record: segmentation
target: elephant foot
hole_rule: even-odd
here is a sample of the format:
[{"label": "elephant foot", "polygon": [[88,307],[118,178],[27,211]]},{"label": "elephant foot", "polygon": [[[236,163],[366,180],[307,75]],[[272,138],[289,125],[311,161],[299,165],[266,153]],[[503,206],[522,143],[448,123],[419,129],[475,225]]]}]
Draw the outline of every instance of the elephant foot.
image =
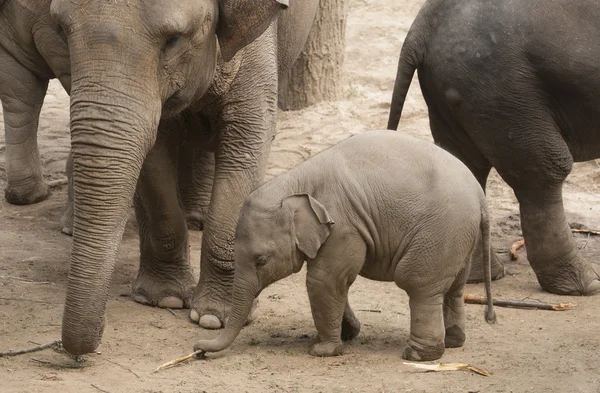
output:
[{"label": "elephant foot", "polygon": [[11,186],[10,182],[5,189],[5,198],[11,205],[28,205],[40,202],[46,199],[49,195],[49,189],[44,180],[41,178],[36,181],[28,183],[28,185],[24,187]]},{"label": "elephant foot", "polygon": [[176,275],[170,274],[170,278],[165,275],[150,274],[140,270],[136,279],[133,285],[133,300],[141,304],[163,308],[168,308],[179,309],[189,307],[194,284],[194,280],[193,276],[189,270],[183,270]]},{"label": "elephant foot", "polygon": [[353,339],[358,335],[360,331],[361,325],[359,320],[355,318],[349,319],[344,318],[342,321],[341,334],[341,338],[343,342],[349,341]]},{"label": "elephant foot", "polygon": [[[481,252],[475,251],[472,258],[471,263],[471,267],[469,276],[467,280],[468,283],[480,283],[484,281],[484,275],[483,256]],[[505,267],[503,262],[499,258],[492,247],[491,252],[491,272],[492,280],[499,280],[505,276]]]},{"label": "elephant foot", "polygon": [[73,230],[74,211],[73,206],[73,202],[68,202],[60,222],[61,226],[61,232],[66,235],[72,236]]},{"label": "elephant foot", "polygon": [[440,343],[436,345],[430,346],[420,344],[411,339],[408,346],[404,350],[402,356],[403,359],[413,361],[430,361],[439,359],[444,353],[445,347],[444,343]]},{"label": "elephant foot", "polygon": [[313,356],[319,357],[340,356],[343,352],[343,345],[339,342],[318,342],[314,343],[308,353]]},{"label": "elephant foot", "polygon": [[533,256],[531,256],[530,263],[537,277],[539,284],[545,291],[560,295],[570,295],[575,296],[590,295],[600,290],[600,266],[590,263],[583,258],[576,248],[573,253],[553,264],[533,262]]},{"label": "elephant foot", "polygon": [[456,325],[446,328],[445,333],[445,348],[455,348],[462,347],[466,339],[466,336],[462,328]]}]

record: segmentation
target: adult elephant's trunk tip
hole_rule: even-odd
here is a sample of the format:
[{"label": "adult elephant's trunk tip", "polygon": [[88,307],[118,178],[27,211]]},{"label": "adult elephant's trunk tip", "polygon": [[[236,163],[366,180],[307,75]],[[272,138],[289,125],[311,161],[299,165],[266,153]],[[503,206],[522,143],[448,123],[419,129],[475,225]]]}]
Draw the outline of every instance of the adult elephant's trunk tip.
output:
[{"label": "adult elephant's trunk tip", "polygon": [[95,332],[87,331],[82,335],[81,327],[76,323],[72,323],[66,315],[63,319],[62,337],[61,338],[63,348],[71,355],[79,356],[91,353],[94,353],[100,344],[101,339],[104,328],[104,321],[101,322],[99,331]]}]

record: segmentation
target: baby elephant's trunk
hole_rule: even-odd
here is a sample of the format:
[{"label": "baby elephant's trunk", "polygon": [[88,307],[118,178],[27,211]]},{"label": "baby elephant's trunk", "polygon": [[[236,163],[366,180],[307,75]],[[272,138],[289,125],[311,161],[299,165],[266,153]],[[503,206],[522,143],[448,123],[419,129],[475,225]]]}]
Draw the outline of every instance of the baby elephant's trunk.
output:
[{"label": "baby elephant's trunk", "polygon": [[487,301],[485,312],[485,319],[487,323],[492,324],[496,323],[496,316],[493,303],[493,299],[491,287],[491,261],[490,238],[490,225],[485,198],[484,196],[481,203],[481,219],[480,228],[482,236],[483,252],[484,278],[484,282]]}]

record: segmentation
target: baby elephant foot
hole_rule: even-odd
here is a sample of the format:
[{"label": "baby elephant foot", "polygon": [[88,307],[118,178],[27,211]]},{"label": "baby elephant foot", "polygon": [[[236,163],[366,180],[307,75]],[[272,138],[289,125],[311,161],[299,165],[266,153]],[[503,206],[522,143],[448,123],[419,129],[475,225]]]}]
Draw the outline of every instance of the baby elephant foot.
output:
[{"label": "baby elephant foot", "polygon": [[158,277],[140,271],[133,285],[133,299],[137,302],[141,304],[166,308],[180,309],[189,307],[194,285],[194,278],[189,270],[180,272],[176,276],[164,277]]},{"label": "baby elephant foot", "polygon": [[438,345],[430,346],[425,346],[415,342],[413,340],[409,340],[409,345],[405,348],[402,356],[404,360],[417,361],[430,361],[440,359],[444,352],[444,343],[439,343]]},{"label": "baby elephant foot", "polygon": [[456,325],[450,327],[445,329],[445,348],[455,348],[462,347],[466,339],[466,336],[462,328]]},{"label": "baby elephant foot", "polygon": [[61,226],[61,232],[66,235],[72,236],[73,230],[73,219],[74,217],[73,202],[68,202],[67,206],[64,212],[60,222]]},{"label": "baby elephant foot", "polygon": [[310,355],[318,357],[322,357],[337,356],[343,354],[343,345],[339,342],[315,342],[312,346],[309,352]]}]

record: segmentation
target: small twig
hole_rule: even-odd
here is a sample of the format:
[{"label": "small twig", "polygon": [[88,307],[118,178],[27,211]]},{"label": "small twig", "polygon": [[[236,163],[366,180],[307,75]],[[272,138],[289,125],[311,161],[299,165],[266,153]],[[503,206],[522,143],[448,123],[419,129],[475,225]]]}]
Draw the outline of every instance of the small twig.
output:
[{"label": "small twig", "polygon": [[383,311],[376,309],[360,309],[356,311],[367,312],[376,313],[380,313]]},{"label": "small twig", "polygon": [[4,352],[0,352],[0,357],[9,356],[14,356],[28,353],[40,351],[49,348],[54,347],[58,347],[62,344],[61,340],[56,340],[54,341],[46,344],[40,345],[26,349],[16,350],[11,350]]},{"label": "small twig", "polygon": [[525,243],[524,239],[520,239],[512,245],[509,252],[510,252],[511,261],[512,260],[517,260],[518,258],[518,249],[522,247]]},{"label": "small twig", "polygon": [[450,363],[430,364],[407,362],[403,362],[403,364],[412,366],[417,368],[424,369],[428,371],[471,371],[480,375],[484,376],[488,376],[490,375],[487,371],[470,365],[465,363]]},{"label": "small twig", "polygon": [[156,369],[153,373],[155,373],[162,370],[176,365],[184,362],[196,356],[197,357],[201,359],[203,359],[206,357],[206,353],[202,350],[198,350],[194,352],[183,357],[177,358],[173,360],[163,364]]},{"label": "small twig", "polygon": [[93,384],[91,384],[91,386],[100,391],[106,393],[111,393],[107,391],[103,389],[102,389],[97,386]]},{"label": "small twig", "polygon": [[138,374],[137,374],[129,368],[118,363],[110,360],[108,359],[105,360],[110,363],[111,363],[120,367],[125,370],[129,371],[131,373],[139,379],[140,378]]},{"label": "small twig", "polygon": [[42,281],[34,281],[23,279],[18,277],[6,276],[0,276],[1,279],[9,279],[18,281],[29,284],[35,284],[40,285],[49,284],[53,284],[52,282]]},{"label": "small twig", "polygon": [[570,230],[574,233],[581,233],[593,235],[598,236],[600,236],[600,231],[591,230],[587,229],[572,229]]},{"label": "small twig", "polygon": [[48,365],[56,368],[63,369],[77,369],[85,367],[83,363],[69,364],[60,364],[48,361],[35,358],[31,358],[31,360],[37,362],[41,364]]},{"label": "small twig", "polygon": [[51,181],[48,182],[48,186],[50,189],[60,187],[68,184],[68,179],[66,178],[63,178],[59,179]]},{"label": "small twig", "polygon": [[22,298],[2,297],[0,297],[0,300],[13,301],[25,301],[29,302],[43,304],[58,305],[62,305],[65,303],[61,302],[55,302],[43,301],[35,299]]},{"label": "small twig", "polygon": [[177,314],[171,309],[170,308],[166,308],[167,312],[168,311],[177,318],[179,318]]},{"label": "small twig", "polygon": [[165,329],[164,327],[157,324],[153,322],[150,322],[149,325],[154,327],[158,329]]},{"label": "small twig", "polygon": [[[493,298],[493,305],[501,307],[510,307],[526,309],[534,309],[559,311],[569,310],[577,305],[569,303],[552,304],[534,301],[526,301],[507,299]],[[464,303],[486,305],[487,301],[486,297],[472,294],[464,294]]]}]

